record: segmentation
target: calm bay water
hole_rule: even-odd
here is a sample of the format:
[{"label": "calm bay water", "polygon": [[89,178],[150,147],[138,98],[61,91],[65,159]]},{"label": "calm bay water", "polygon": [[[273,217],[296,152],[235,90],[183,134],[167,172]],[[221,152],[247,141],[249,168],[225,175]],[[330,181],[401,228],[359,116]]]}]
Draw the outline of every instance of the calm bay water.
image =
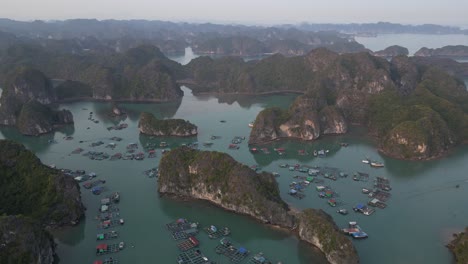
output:
[{"label": "calm bay water", "polygon": [[[339,227],[343,227],[350,221],[357,220],[370,236],[367,240],[355,241],[362,263],[453,263],[452,256],[444,246],[454,231],[460,230],[467,224],[468,212],[464,204],[468,197],[468,148],[464,146],[457,148],[447,158],[428,162],[412,162],[395,160],[380,155],[370,141],[362,136],[366,132],[357,127],[347,136],[327,137],[312,143],[292,141],[282,141],[267,146],[271,151],[273,147],[285,147],[287,155],[267,154],[251,154],[245,142],[239,150],[228,150],[227,145],[234,136],[249,136],[248,124],[261,109],[270,106],[287,107],[295,97],[290,95],[215,98],[210,96],[195,97],[184,87],[185,95],[181,102],[162,104],[122,104],[130,114],[125,121],[129,124],[128,129],[109,132],[106,128],[119,122],[106,116],[111,106],[107,103],[79,102],[60,106],[72,110],[76,122],[74,128],[66,128],[58,132],[37,138],[21,136],[13,128],[1,128],[1,137],[20,141],[37,154],[45,164],[54,164],[61,168],[82,169],[96,172],[101,179],[106,179],[107,193],[118,190],[123,194],[120,206],[121,215],[126,221],[125,226],[116,228],[121,232],[121,239],[129,245],[134,245],[115,255],[123,263],[174,263],[177,252],[176,245],[163,225],[179,217],[185,217],[198,221],[204,226],[212,224],[229,226],[233,232],[232,238],[252,251],[260,251],[284,263],[324,263],[323,256],[289,234],[262,225],[249,218],[224,211],[202,202],[181,202],[158,197],[155,178],[149,179],[141,172],[159,164],[160,151],[157,158],[140,161],[94,161],[80,155],[69,154],[74,149],[79,147],[112,153],[125,151],[127,143],[138,142],[141,148],[148,142],[167,141],[172,148],[184,143],[208,141],[211,135],[221,135],[221,139],[215,141],[211,149],[226,152],[242,163],[249,165],[257,164],[267,171],[280,173],[278,180],[283,198],[295,208],[321,208],[333,216]],[[374,215],[365,216],[352,212],[346,216],[339,215],[320,198],[312,186],[305,190],[306,198],[297,200],[287,195],[288,186],[296,173],[278,167],[280,163],[316,165],[336,167],[350,174],[357,171],[369,173],[372,179],[378,176],[388,177],[393,185],[392,196],[386,209],[377,211]],[[82,188],[82,197],[87,209],[86,218],[79,226],[62,230],[56,233],[59,257],[63,263],[91,263],[95,260],[94,249],[96,245],[97,222],[94,218],[97,213],[100,197],[92,195],[88,190]],[[139,135],[137,130],[138,116],[141,111],[149,111],[162,118],[186,118],[199,127],[199,134],[196,138],[184,139],[154,139]],[[357,203],[367,201],[366,195],[361,194],[361,187],[371,187],[371,182],[356,182],[349,178],[326,182],[338,192],[344,208],[350,209]],[[88,146],[91,142],[102,140],[107,143],[112,135],[125,138],[114,151],[101,147],[92,148]],[[203,252],[220,263],[228,263],[216,255],[213,249],[218,241],[209,241],[204,234],[200,234]],[[298,149],[323,149],[330,149],[330,154],[325,158],[297,155]],[[360,161],[366,156],[385,162],[386,167],[382,169],[372,169]],[[87,120],[90,111],[94,112],[99,124]],[[62,138],[67,135],[73,136],[74,140],[66,141]],[[340,142],[349,142],[349,147],[339,147]],[[49,139],[56,139],[59,144],[48,144]]]},{"label": "calm bay water", "polygon": [[445,35],[438,35],[416,34],[382,34],[375,37],[355,37],[356,41],[362,44],[367,48],[373,51],[376,51],[384,49],[389,46],[394,45],[399,45],[408,48],[410,56],[423,47],[432,48],[440,48],[444,46],[451,45],[468,45],[468,35],[455,34]]},{"label": "calm bay water", "polygon": [[[129,113],[125,120],[112,119],[107,114],[111,107],[109,103],[79,102],[61,105],[74,113],[75,125],[41,137],[24,137],[12,128],[0,128],[0,137],[20,141],[37,154],[44,164],[54,164],[59,168],[81,169],[96,172],[99,178],[107,180],[105,194],[114,191],[120,191],[123,197],[119,206],[121,215],[126,221],[125,226],[115,228],[121,233],[121,239],[130,246],[115,256],[123,263],[174,263],[178,252],[176,245],[163,225],[182,216],[199,222],[204,226],[213,224],[230,226],[233,239],[253,252],[262,252],[274,259],[289,263],[326,263],[324,256],[287,232],[276,230],[258,223],[250,218],[227,212],[203,202],[182,202],[158,197],[156,179],[146,177],[142,172],[158,165],[161,154],[159,149],[157,158],[140,161],[94,161],[80,155],[70,154],[76,147],[110,153],[125,152],[125,147],[128,143],[137,142],[141,148],[149,142],[167,141],[171,148],[186,143],[198,141],[201,149],[208,149],[226,152],[242,163],[249,165],[257,164],[267,171],[281,173],[278,181],[283,199],[296,208],[320,208],[331,214],[339,227],[345,227],[349,221],[358,221],[370,237],[366,240],[354,241],[363,264],[386,263],[453,263],[453,258],[445,246],[452,233],[461,230],[467,225],[468,211],[464,205],[468,197],[468,146],[457,147],[447,158],[425,162],[412,162],[396,160],[380,155],[362,128],[353,128],[350,134],[345,136],[327,137],[315,142],[282,141],[267,145],[272,154],[251,154],[245,141],[239,150],[228,150],[227,146],[234,136],[248,136],[250,131],[247,124],[256,118],[257,113],[266,107],[275,106],[286,108],[295,99],[294,95],[254,96],[193,96],[188,88],[184,88],[185,95],[181,101],[161,104],[124,104],[120,105]],[[325,184],[330,186],[340,195],[341,207],[350,210],[357,203],[367,201],[367,197],[360,192],[363,187],[372,187],[372,181],[377,175],[390,178],[393,189],[388,207],[370,216],[365,216],[352,212],[346,216],[340,215],[323,200],[318,197],[313,185],[305,190],[306,198],[297,200],[288,195],[289,184],[297,174],[278,167],[283,163],[336,167],[349,174],[359,171],[369,173],[372,179],[367,182],[355,182],[350,177],[333,181],[326,180]],[[62,263],[92,263],[97,258],[94,254],[98,221],[94,219],[98,211],[100,196],[95,196],[83,187],[81,196],[87,208],[86,217],[77,227],[63,229],[57,232],[58,254]],[[139,114],[143,111],[151,112],[160,118],[184,118],[199,126],[199,136],[192,138],[164,138],[156,139],[139,135],[137,127]],[[214,253],[216,243],[200,233],[201,250],[210,258],[222,263],[229,263]],[[89,143],[101,140],[108,143],[111,136],[118,136],[123,138],[115,150],[100,147],[90,148]],[[329,155],[324,158],[297,155],[299,148],[311,152],[315,149],[330,149]],[[385,162],[385,168],[374,170],[361,162],[365,156]],[[123,122],[129,123],[129,128],[119,131],[108,131],[106,127]],[[201,143],[210,140],[211,135],[221,135],[211,148],[202,147]],[[175,58],[182,63],[187,63],[196,56],[190,50],[185,57]],[[274,147],[286,148],[288,154],[281,156],[272,151]],[[96,124],[88,120],[90,110],[101,123]],[[74,136],[72,141],[63,140],[63,136]],[[340,142],[349,142],[349,147],[340,147]],[[59,144],[47,143],[54,138]]]}]

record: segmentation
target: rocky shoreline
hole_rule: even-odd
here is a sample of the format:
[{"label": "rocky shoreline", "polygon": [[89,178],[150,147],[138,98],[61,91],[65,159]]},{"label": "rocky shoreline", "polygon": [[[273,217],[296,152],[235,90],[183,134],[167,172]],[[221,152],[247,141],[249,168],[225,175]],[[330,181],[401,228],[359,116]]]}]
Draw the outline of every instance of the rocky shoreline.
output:
[{"label": "rocky shoreline", "polygon": [[334,223],[331,217],[321,210],[308,209],[301,212],[294,212],[280,197],[277,183],[273,175],[265,172],[258,174],[246,166],[239,163],[225,153],[205,151],[199,151],[184,147],[180,147],[171,151],[163,156],[160,163],[160,175],[158,179],[158,191],[160,195],[187,200],[205,200],[226,210],[251,217],[265,224],[289,230],[296,230],[299,238],[320,249],[325,255],[329,262],[335,264],[348,263],[353,264],[359,262],[357,252],[350,240],[344,236]]}]

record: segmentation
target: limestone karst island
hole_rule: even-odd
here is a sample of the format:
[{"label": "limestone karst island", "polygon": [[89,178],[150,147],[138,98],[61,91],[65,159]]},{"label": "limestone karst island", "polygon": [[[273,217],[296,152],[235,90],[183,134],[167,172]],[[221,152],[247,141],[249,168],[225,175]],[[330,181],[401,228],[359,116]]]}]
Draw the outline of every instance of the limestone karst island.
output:
[{"label": "limestone karst island", "polygon": [[453,0],[409,1],[295,1],[169,1],[49,1],[43,4],[29,0],[4,3],[0,9],[0,264],[286,264],[468,264],[468,173],[468,26],[466,18],[467,2]]}]

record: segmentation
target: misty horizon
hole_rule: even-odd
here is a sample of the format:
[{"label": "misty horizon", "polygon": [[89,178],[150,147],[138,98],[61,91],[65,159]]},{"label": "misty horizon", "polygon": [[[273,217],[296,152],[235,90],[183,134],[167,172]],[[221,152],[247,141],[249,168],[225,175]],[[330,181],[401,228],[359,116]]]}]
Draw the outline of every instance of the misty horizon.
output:
[{"label": "misty horizon", "polygon": [[4,3],[0,12],[0,17],[21,21],[32,21],[37,20],[52,21],[72,19],[123,20],[155,20],[177,22],[231,24],[258,25],[266,26],[270,25],[307,23],[314,24],[357,24],[376,23],[380,21],[408,25],[434,24],[448,26],[468,27],[468,22],[465,16],[465,10],[468,10],[468,1],[448,0],[443,2],[416,0],[411,2],[398,0],[392,2],[363,0],[357,4],[339,0],[331,0],[325,2],[298,0],[293,3],[284,1],[278,1],[274,2],[263,0],[253,2],[241,0],[235,2],[227,1],[202,0],[195,2],[190,2],[178,0],[162,1],[137,0],[132,2],[119,0],[115,1],[105,0],[97,2],[86,0],[78,2],[54,0],[37,1],[19,0]]}]

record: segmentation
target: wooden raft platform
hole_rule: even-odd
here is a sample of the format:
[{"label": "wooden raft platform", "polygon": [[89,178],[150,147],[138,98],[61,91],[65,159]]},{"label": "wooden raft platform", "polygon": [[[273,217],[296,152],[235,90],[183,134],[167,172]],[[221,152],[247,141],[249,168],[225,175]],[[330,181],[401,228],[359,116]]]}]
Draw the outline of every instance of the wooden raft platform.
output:
[{"label": "wooden raft platform", "polygon": [[232,245],[231,242],[225,239],[223,239],[219,242],[221,242],[217,247],[216,245],[215,251],[217,254],[221,254],[227,257],[231,262],[235,263],[239,263],[243,261],[248,255],[250,253],[246,249],[241,247],[237,248]]},{"label": "wooden raft platform", "polygon": [[205,227],[204,230],[208,235],[210,239],[215,239],[226,236],[230,235],[231,232],[230,231],[228,227],[223,227],[219,229],[213,226],[209,226],[211,227]]},{"label": "wooden raft platform", "polygon": [[198,250],[193,249],[188,251],[187,251],[180,254],[177,259],[177,263],[180,264],[201,264],[210,263],[208,259]]}]

